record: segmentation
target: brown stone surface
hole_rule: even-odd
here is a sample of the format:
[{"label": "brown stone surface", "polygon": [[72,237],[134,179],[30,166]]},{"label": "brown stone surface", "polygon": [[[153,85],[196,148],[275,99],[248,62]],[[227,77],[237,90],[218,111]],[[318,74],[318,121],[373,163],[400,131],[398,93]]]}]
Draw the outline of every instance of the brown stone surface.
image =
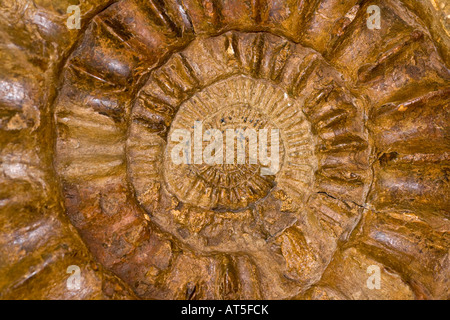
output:
[{"label": "brown stone surface", "polygon": [[[450,5],[440,0],[339,1],[207,0],[38,1],[8,0],[0,3],[0,299],[450,299],[450,225],[449,221],[450,83]],[[176,165],[170,161],[171,133],[178,128],[188,128],[197,120],[207,128],[272,128],[280,131],[280,169],[276,175],[260,176],[260,164],[220,165]],[[381,29],[367,29],[368,6],[377,4],[381,11]],[[81,29],[67,29],[68,5],[80,5]],[[381,289],[367,288],[368,267],[378,266],[381,272]],[[75,290],[68,288],[68,266],[79,266],[82,286]]]}]

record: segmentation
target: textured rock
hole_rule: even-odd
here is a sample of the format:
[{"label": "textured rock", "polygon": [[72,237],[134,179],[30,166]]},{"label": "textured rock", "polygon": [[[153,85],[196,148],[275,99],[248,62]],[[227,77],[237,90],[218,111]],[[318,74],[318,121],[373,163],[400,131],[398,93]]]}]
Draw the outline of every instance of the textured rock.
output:
[{"label": "textured rock", "polygon": [[[69,1],[17,1],[4,1],[0,8],[0,217],[0,299],[446,299],[450,299],[449,216],[449,111],[450,93],[448,5],[439,1],[270,1],[160,0],[80,1],[81,29],[67,29]],[[204,130],[217,128],[225,135],[226,129],[275,129],[280,131],[280,167],[275,175],[260,175],[262,164],[174,164],[169,155],[176,143],[170,139],[175,129],[187,129],[194,134],[194,121],[202,121]],[[381,29],[367,29],[368,6],[377,4],[381,11]],[[68,289],[68,266],[79,266],[82,282],[77,290]],[[381,271],[381,287],[377,289],[368,288],[369,268],[376,266]]]}]

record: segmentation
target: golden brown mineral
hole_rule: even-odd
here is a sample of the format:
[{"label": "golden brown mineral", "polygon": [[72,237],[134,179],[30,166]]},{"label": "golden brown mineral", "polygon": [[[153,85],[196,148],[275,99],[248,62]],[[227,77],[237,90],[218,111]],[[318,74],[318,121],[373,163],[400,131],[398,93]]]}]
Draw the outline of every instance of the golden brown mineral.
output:
[{"label": "golden brown mineral", "polygon": [[284,0],[34,0],[4,0],[0,4],[0,299],[450,299],[450,112],[450,4],[444,0]]}]

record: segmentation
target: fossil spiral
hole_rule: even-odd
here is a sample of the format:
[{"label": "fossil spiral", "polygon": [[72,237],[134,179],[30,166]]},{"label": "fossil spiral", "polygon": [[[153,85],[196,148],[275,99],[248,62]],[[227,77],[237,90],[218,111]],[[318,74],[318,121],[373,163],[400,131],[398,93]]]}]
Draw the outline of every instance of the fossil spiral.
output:
[{"label": "fossil spiral", "polygon": [[[0,186],[0,298],[9,299],[450,299],[449,151],[450,147],[449,108],[450,99],[449,6],[445,1],[353,0],[280,1],[274,0],[162,0],[80,1],[81,29],[71,29],[66,26],[68,1],[4,1],[1,8],[0,122],[1,165]],[[187,132],[188,137],[216,133],[225,144],[228,132],[238,128],[261,133],[244,139],[247,155],[252,149],[261,153],[261,136],[268,142],[270,157],[278,150],[275,172],[248,157],[237,163],[173,162],[173,150],[179,147],[173,137],[178,132]],[[78,290],[67,290],[68,266],[80,267],[81,282]],[[382,286],[376,290],[367,287],[368,267],[380,267]],[[380,28],[368,28],[368,7],[375,5],[380,9]],[[213,153],[219,160],[237,152],[233,143],[231,150],[219,144]],[[196,149],[190,143],[181,155],[195,158]],[[199,141],[204,153],[210,150],[205,139]]]}]

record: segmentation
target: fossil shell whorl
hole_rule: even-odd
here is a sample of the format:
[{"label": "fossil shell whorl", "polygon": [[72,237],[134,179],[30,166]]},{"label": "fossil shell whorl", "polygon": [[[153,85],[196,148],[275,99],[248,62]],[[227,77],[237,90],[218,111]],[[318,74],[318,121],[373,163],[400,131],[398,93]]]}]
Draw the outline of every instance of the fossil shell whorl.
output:
[{"label": "fossil shell whorl", "polygon": [[[326,0],[317,2],[234,2],[186,0],[182,1],[123,1],[114,3],[100,13],[100,6],[85,16],[93,19],[85,25],[73,50],[76,37],[57,41],[50,30],[62,30],[57,21],[38,36],[47,47],[55,46],[49,57],[39,57],[38,48],[26,45],[19,57],[47,72],[35,78],[23,72],[1,85],[7,97],[0,101],[8,108],[2,121],[2,179],[21,190],[16,196],[7,191],[3,209],[9,229],[18,228],[9,212],[41,212],[42,219],[29,222],[38,231],[53,225],[56,238],[49,242],[26,238],[28,226],[15,233],[25,244],[14,243],[5,235],[0,239],[13,254],[0,275],[0,287],[5,296],[23,296],[27,286],[18,271],[14,282],[7,279],[28,254],[37,271],[25,271],[23,278],[45,282],[47,264],[60,271],[55,279],[64,279],[65,252],[81,252],[69,264],[80,264],[95,259],[102,266],[100,271],[90,263],[82,270],[89,275],[86,281],[97,285],[80,297],[116,296],[116,291],[129,297],[177,299],[318,298],[448,298],[449,251],[448,222],[448,122],[449,71],[431,39],[444,39],[429,32],[407,6],[398,1],[368,2]],[[174,165],[169,158],[171,133],[177,128],[188,128],[201,119],[205,129],[244,126],[251,120],[280,131],[281,153],[280,168],[276,175],[260,177],[258,164],[237,166]],[[367,266],[380,265],[385,278],[382,291],[366,289]],[[366,26],[367,6],[377,4],[383,13],[381,30],[369,30]],[[39,86],[55,83],[57,73],[61,83],[48,96],[38,96]],[[52,144],[32,154],[53,137],[55,142],[53,159],[45,153]],[[68,224],[57,212],[65,213],[82,238],[86,248]],[[69,297],[59,286],[52,295]],[[27,14],[46,17],[44,8]],[[101,285],[98,274],[104,274],[107,285]],[[13,132],[20,138],[6,142]]]},{"label": "fossil shell whorl", "polygon": [[[319,53],[270,34],[229,32],[222,35],[193,41],[187,48],[173,55],[160,67],[154,70],[136,98],[127,123],[118,122],[88,116],[90,110],[59,104],[56,110],[57,120],[62,126],[57,142],[57,165],[64,180],[83,185],[92,172],[93,165],[101,159],[105,172],[96,179],[110,178],[114,172],[120,177],[126,166],[126,177],[122,178],[131,182],[137,201],[146,211],[150,221],[191,248],[197,255],[206,253],[218,260],[222,252],[231,255],[245,255],[255,262],[257,269],[270,262],[273,275],[278,276],[271,281],[277,284],[272,291],[264,290],[267,297],[288,297],[297,294],[296,290],[315,281],[331,258],[332,250],[320,250],[325,240],[333,249],[339,237],[360,215],[361,210],[337,211],[335,215],[342,215],[342,229],[326,239],[312,239],[325,230],[318,224],[311,225],[307,212],[314,216],[320,216],[320,208],[328,196],[311,196],[319,193],[332,195],[345,189],[346,200],[362,204],[367,193],[369,179],[367,134],[362,122],[365,102],[353,94],[343,81],[343,76],[326,62]],[[263,177],[248,163],[227,168],[209,167],[213,175],[203,166],[174,164],[169,155],[173,147],[171,133],[181,128],[192,128],[195,121],[203,121],[206,128],[229,124],[237,127],[254,122],[260,128],[273,127],[281,132],[281,165],[274,177]],[[77,130],[81,126],[93,129],[88,153],[79,151],[81,139],[87,132]],[[143,225],[131,225],[128,232],[142,231]],[[338,170],[328,161],[341,163]],[[225,183],[215,181],[221,173]],[[128,138],[125,147],[121,135]],[[98,126],[101,119],[110,121]],[[97,188],[97,181],[88,183]],[[73,139],[77,144],[68,144]]]}]

